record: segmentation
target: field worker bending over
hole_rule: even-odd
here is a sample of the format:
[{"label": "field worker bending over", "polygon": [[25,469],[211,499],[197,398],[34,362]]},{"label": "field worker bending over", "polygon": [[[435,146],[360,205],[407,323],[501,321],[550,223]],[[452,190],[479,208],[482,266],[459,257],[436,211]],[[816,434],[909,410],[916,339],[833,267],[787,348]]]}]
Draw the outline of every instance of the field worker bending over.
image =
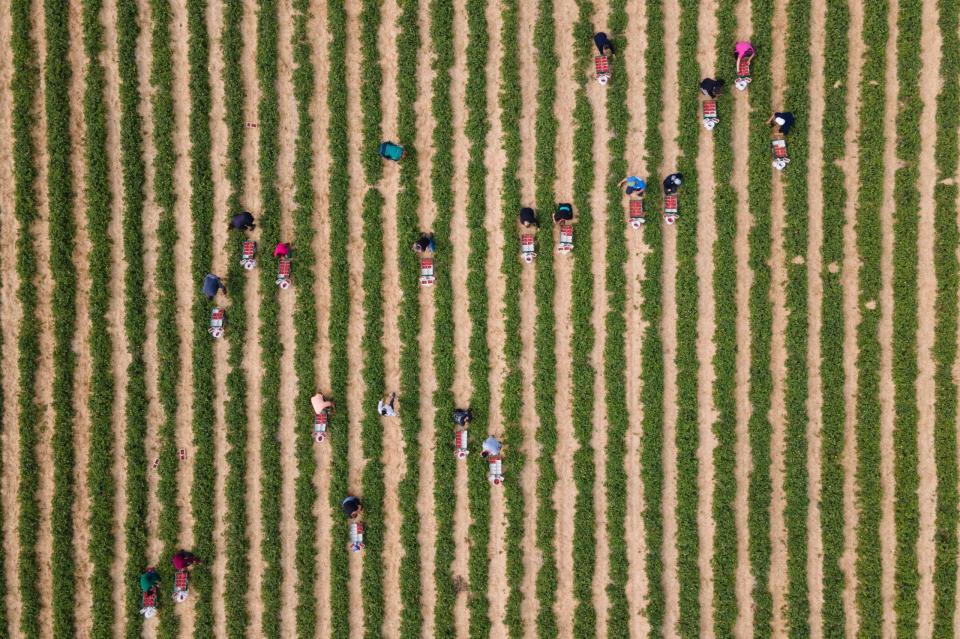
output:
[{"label": "field worker bending over", "polygon": [[677,193],[682,182],[682,175],[679,173],[669,174],[664,180],[663,185],[664,194],[668,195],[673,195]]},{"label": "field worker bending over", "polygon": [[396,392],[393,392],[388,402],[385,402],[382,398],[378,403],[378,413],[382,416],[396,416],[395,404],[396,398]]},{"label": "field worker bending over", "polygon": [[421,233],[418,239],[413,245],[413,250],[420,253],[428,251],[435,252],[435,243],[433,234],[427,233]]},{"label": "field worker bending over", "polygon": [[746,58],[748,59],[753,57],[755,53],[751,43],[746,41],[739,41],[735,44],[734,51],[734,55],[738,65],[741,59]]},{"label": "field worker bending over", "polygon": [[345,516],[349,519],[356,519],[362,511],[362,507],[360,499],[355,496],[347,496],[341,503],[341,507]]},{"label": "field worker bending over", "polygon": [[601,56],[608,55],[615,55],[615,49],[613,44],[609,39],[605,32],[597,32],[593,39]]},{"label": "field worker bending over", "polygon": [[643,197],[646,185],[645,181],[635,176],[630,176],[618,182],[618,187],[622,187],[626,184],[625,194],[630,195],[636,192],[638,197]]},{"label": "field worker bending over", "polygon": [[709,98],[716,98],[721,92],[724,85],[724,81],[720,79],[715,80],[711,78],[705,78],[699,85],[700,90],[703,95]]},{"label": "field worker bending over", "polygon": [[277,244],[274,250],[273,254],[274,258],[289,257],[290,251],[290,247],[289,243],[281,243],[283,242]]},{"label": "field worker bending over", "polygon": [[197,557],[188,551],[181,549],[174,554],[171,561],[176,571],[181,571],[191,569],[193,565],[197,565],[201,562]]},{"label": "field worker bending over", "polygon": [[141,574],[139,581],[142,592],[148,592],[160,583],[160,577],[155,568],[151,567],[145,572]]},{"label": "field worker bending over", "polygon": [[485,458],[491,456],[498,456],[502,447],[499,441],[494,436],[489,436],[483,443],[482,446],[481,456]]},{"label": "field worker bending over", "polygon": [[246,211],[244,211],[233,216],[228,226],[228,230],[253,230],[255,227],[254,219],[253,215]]},{"label": "field worker bending over", "polygon": [[790,112],[775,112],[767,121],[767,125],[773,127],[779,127],[779,133],[783,135],[787,135],[795,122],[795,116]]},{"label": "field worker bending over", "polygon": [[472,419],[472,414],[470,409],[455,409],[453,412],[453,420],[456,425],[462,427],[466,427]]},{"label": "field worker bending over", "polygon": [[539,224],[534,209],[528,207],[524,207],[520,209],[519,218],[521,225],[526,228],[533,227],[539,228]]},{"label": "field worker bending over", "polygon": [[203,293],[209,301],[213,300],[217,293],[222,289],[225,295],[227,292],[226,287],[222,281],[218,276],[211,273],[208,273],[205,277],[203,283]]}]

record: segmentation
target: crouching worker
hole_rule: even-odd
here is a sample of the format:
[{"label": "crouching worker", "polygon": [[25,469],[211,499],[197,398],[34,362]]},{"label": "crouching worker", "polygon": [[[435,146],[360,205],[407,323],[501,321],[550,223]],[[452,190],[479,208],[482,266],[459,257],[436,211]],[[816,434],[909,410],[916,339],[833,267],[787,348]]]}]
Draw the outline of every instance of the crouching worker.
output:
[{"label": "crouching worker", "polygon": [[356,519],[362,511],[362,507],[360,499],[355,496],[347,496],[341,503],[341,507],[344,514],[348,519]]},{"label": "crouching worker", "polygon": [[203,283],[203,293],[209,301],[213,300],[217,293],[221,290],[226,294],[226,286],[219,277],[209,272],[205,277]]},{"label": "crouching worker", "polygon": [[453,420],[456,425],[462,428],[467,427],[472,419],[472,414],[469,408],[465,409],[455,409],[453,412]]},{"label": "crouching worker", "polygon": [[502,447],[500,442],[496,438],[491,435],[485,440],[482,445],[481,456],[485,458],[493,456],[494,457],[499,455]]},{"label": "crouching worker", "polygon": [[181,549],[174,554],[171,560],[174,568],[177,572],[191,569],[194,566],[200,564],[200,560],[194,555],[188,551]]},{"label": "crouching worker", "polygon": [[145,572],[140,575],[139,582],[142,592],[149,592],[157,586],[160,582],[160,577],[155,568],[151,567]]}]

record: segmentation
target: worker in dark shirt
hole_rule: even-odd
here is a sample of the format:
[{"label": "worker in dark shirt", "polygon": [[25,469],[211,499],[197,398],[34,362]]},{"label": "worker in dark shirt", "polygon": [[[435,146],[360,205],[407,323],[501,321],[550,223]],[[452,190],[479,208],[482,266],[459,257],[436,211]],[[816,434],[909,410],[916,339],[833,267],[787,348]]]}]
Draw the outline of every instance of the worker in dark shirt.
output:
[{"label": "worker in dark shirt", "polygon": [[787,135],[795,122],[795,116],[790,112],[775,112],[767,122],[768,126],[774,127],[779,126],[779,132],[783,135]]},{"label": "worker in dark shirt", "polygon": [[706,78],[701,81],[699,86],[702,94],[707,97],[712,98],[716,98],[722,90],[724,85],[724,81],[719,79],[715,80],[711,78]]},{"label": "worker in dark shirt", "polygon": [[597,32],[594,37],[594,42],[601,56],[608,55],[615,55],[615,49],[613,44],[610,40],[605,32]]},{"label": "worker in dark shirt", "polygon": [[539,228],[539,224],[534,209],[527,207],[525,207],[520,210],[519,216],[520,222],[523,226],[528,228],[532,226]]},{"label": "worker in dark shirt", "polygon": [[347,496],[341,503],[341,507],[346,517],[350,519],[356,519],[362,509],[361,503],[359,498],[355,496]]},{"label": "worker in dark shirt", "polygon": [[251,213],[244,211],[233,216],[228,226],[228,230],[253,230],[255,227],[254,218]]},{"label": "worker in dark shirt", "polygon": [[208,273],[205,277],[203,283],[203,292],[208,300],[212,301],[218,292],[221,290],[226,294],[226,287],[220,278],[212,273]]},{"label": "worker in dark shirt", "polygon": [[663,182],[663,186],[664,194],[669,195],[676,194],[682,182],[682,175],[679,173],[675,173],[666,177]]}]

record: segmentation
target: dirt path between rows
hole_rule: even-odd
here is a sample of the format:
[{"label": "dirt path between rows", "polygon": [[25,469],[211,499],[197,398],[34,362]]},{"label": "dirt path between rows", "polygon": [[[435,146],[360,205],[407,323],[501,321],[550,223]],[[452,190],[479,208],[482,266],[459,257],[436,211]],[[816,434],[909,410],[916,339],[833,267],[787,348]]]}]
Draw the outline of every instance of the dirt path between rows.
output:
[{"label": "dirt path between rows", "polygon": [[[553,495],[553,508],[556,513],[555,551],[558,580],[556,598],[553,605],[560,637],[572,637],[575,604],[573,583],[574,517],[577,488],[573,474],[573,457],[578,446],[574,436],[573,417],[572,365],[571,356],[573,329],[571,318],[573,255],[557,255],[554,264],[555,290],[554,294],[556,381],[555,415],[557,427],[557,444],[554,459],[557,480]],[[557,202],[572,202],[574,177],[573,150],[574,125],[573,114],[577,85],[574,76],[576,65],[574,55],[573,28],[578,16],[578,6],[570,0],[560,0],[554,5],[555,43],[559,63],[557,74],[554,112],[558,123],[555,193]]]},{"label": "dirt path between rows", "polygon": [[[247,598],[249,628],[258,629],[262,628],[263,603],[261,597],[261,585],[265,569],[262,550],[263,528],[260,493],[261,481],[261,382],[262,374],[260,336],[260,277],[254,272],[247,277],[245,294],[248,343],[245,347],[243,363],[247,379],[247,425],[248,429],[247,452],[246,504],[248,539],[249,587]],[[242,24],[243,43],[242,64],[245,95],[245,118],[247,122],[257,123],[260,92],[256,71],[257,5],[256,0],[245,0]],[[259,147],[259,128],[247,129],[242,154],[244,168],[243,205],[257,217],[261,214],[261,181],[258,167]]]},{"label": "dirt path between rows", "polygon": [[[713,517],[714,450],[717,445],[717,440],[713,427],[718,417],[713,398],[715,375],[713,361],[716,350],[714,338],[715,328],[715,304],[713,287],[714,269],[713,248],[717,240],[714,200],[715,180],[713,134],[701,126],[699,130],[699,149],[697,158],[698,194],[698,213],[696,269],[698,280],[698,322],[697,329],[699,432],[698,465],[699,470],[698,481],[699,502],[698,506],[700,597],[700,636],[707,638],[713,638],[713,616],[714,584],[712,563],[714,551],[715,523]],[[702,77],[717,78],[715,56],[718,33],[716,0],[708,0],[700,5],[698,20],[699,43],[697,55]]]},{"label": "dirt path between rows", "polygon": [[[280,309],[279,320],[280,340],[284,347],[280,365],[280,412],[279,441],[281,459],[289,461],[282,464],[281,514],[280,527],[281,543],[282,597],[291,604],[281,607],[281,636],[292,636],[296,634],[295,609],[297,577],[295,559],[297,537],[295,483],[297,472],[295,460],[297,426],[296,419],[297,377],[294,366],[294,348],[296,333],[294,322],[294,309],[297,292],[296,270],[298,246],[292,245],[293,284],[288,290],[280,290],[278,294]],[[278,97],[279,131],[279,153],[277,167],[277,184],[280,200],[280,242],[289,242],[293,239],[294,189],[294,152],[298,123],[297,105],[293,93],[293,78],[292,7],[291,0],[280,0],[277,4],[278,32],[278,75],[276,82]],[[277,262],[271,259],[268,267],[275,270]],[[264,256],[273,247],[263,246]],[[265,269],[268,260],[264,258],[263,262]]]},{"label": "dirt path between rows", "polygon": [[[775,636],[784,636],[787,631],[786,615],[788,582],[787,569],[787,538],[785,517],[786,409],[785,403],[787,310],[786,305],[786,259],[784,241],[786,222],[786,210],[783,175],[773,170],[771,201],[771,250],[770,255],[771,275],[770,292],[772,323],[770,363],[772,379],[771,405],[768,414],[771,426],[770,459],[771,500],[769,509],[771,546],[769,581],[773,604],[772,629]],[[786,42],[787,24],[785,3],[775,3],[772,19],[773,32],[783,36],[774,38],[770,61],[772,78],[771,100],[775,110],[788,109],[783,103],[785,86]]]},{"label": "dirt path between rows", "polygon": [[[347,47],[346,54],[348,139],[350,150],[349,164],[350,192],[348,203],[348,254],[354,256],[349,265],[350,297],[350,325],[348,331],[348,356],[347,395],[350,441],[348,447],[348,490],[362,499],[361,480],[365,462],[359,435],[361,431],[363,412],[374,408],[363,405],[365,386],[362,374],[364,358],[363,346],[364,316],[364,291],[362,282],[363,260],[363,220],[362,202],[365,191],[364,175],[359,152],[362,140],[362,121],[360,103],[360,50],[356,47]],[[349,628],[352,634],[362,634],[364,627],[361,585],[363,554],[350,552],[349,564],[350,572],[349,590],[350,612]],[[359,12],[361,8],[358,3],[348,3],[346,7],[347,21],[347,42],[360,42]]]},{"label": "dirt path between rows", "polygon": [[880,538],[882,570],[881,585],[884,612],[883,634],[886,639],[896,635],[895,599],[896,541],[894,516],[896,492],[894,473],[896,454],[894,441],[895,419],[895,386],[893,380],[893,292],[894,196],[895,173],[899,163],[896,153],[896,119],[898,107],[897,57],[896,44],[898,31],[897,22],[899,0],[891,0],[888,15],[889,36],[886,47],[884,138],[884,196],[880,213],[881,229],[881,287],[879,305],[881,314],[878,331],[880,358],[879,398],[880,406],[880,481],[882,490],[881,505]]},{"label": "dirt path between rows", "polygon": [[[595,480],[593,493],[596,548],[596,565],[593,583],[593,599],[596,615],[598,637],[606,637],[609,602],[607,588],[609,581],[609,538],[607,529],[606,468],[607,425],[604,356],[606,338],[605,320],[608,308],[608,295],[606,291],[606,246],[607,204],[605,186],[610,162],[608,121],[606,115],[606,89],[595,81],[587,84],[587,96],[593,111],[594,140],[592,154],[595,172],[594,183],[591,195],[591,212],[593,220],[593,230],[591,240],[593,281],[593,311],[591,320],[595,334],[594,348],[591,354],[591,364],[595,372],[593,429],[591,445],[594,452]],[[605,27],[607,18],[606,3],[595,3],[593,23]],[[641,554],[639,567],[643,565],[643,558]],[[588,69],[580,69],[584,73],[588,73]]]},{"label": "dirt path between rows", "polygon": [[[2,390],[2,472],[3,535],[4,560],[5,604],[11,629],[18,627],[20,618],[20,600],[17,594],[18,580],[16,559],[18,551],[16,530],[19,513],[17,498],[19,487],[18,456],[19,439],[17,428],[18,410],[16,394],[17,388],[17,335],[22,315],[21,308],[15,294],[20,282],[15,268],[18,225],[13,216],[14,208],[12,105],[12,48],[5,46],[0,48],[0,213],[2,217],[0,237],[0,331],[2,335],[2,350],[0,358],[0,382]],[[12,35],[10,3],[6,3],[0,7],[0,42],[10,42]]]},{"label": "dirt path between rows", "polygon": [[[76,569],[75,598],[75,631],[80,636],[89,636],[91,630],[92,596],[90,582],[92,567],[88,551],[90,538],[89,519],[90,500],[86,479],[89,458],[91,354],[88,342],[90,330],[89,313],[89,293],[91,286],[89,270],[90,239],[87,231],[86,166],[84,158],[85,149],[84,98],[88,68],[87,60],[82,43],[82,12],[79,4],[69,6],[68,24],[71,44],[69,58],[72,74],[70,86],[70,134],[74,142],[71,157],[74,192],[75,241],[73,259],[76,276],[76,329],[72,347],[76,355],[73,401],[74,417],[74,464],[72,481],[75,497],[72,513],[74,525],[73,548]],[[116,146],[108,145],[108,154],[113,151],[111,159],[116,158]],[[119,192],[114,191],[114,207],[118,209]],[[117,40],[113,38],[105,43],[108,48]],[[117,549],[124,550],[121,543]]]},{"label": "dirt path between rows", "polygon": [[934,191],[937,174],[934,153],[937,134],[936,103],[941,86],[940,69],[942,38],[938,25],[938,13],[936,3],[924,0],[922,14],[920,95],[923,102],[920,124],[921,144],[918,187],[920,192],[918,270],[918,320],[917,346],[919,355],[916,387],[919,418],[918,425],[919,518],[920,530],[916,549],[920,579],[918,594],[919,606],[919,637],[931,637],[933,633],[934,593],[933,573],[935,556],[937,468],[934,447],[934,430],[936,390],[934,380],[936,366],[932,354],[936,316],[937,277],[934,269],[935,215]]},{"label": "dirt path between rows", "polygon": [[[173,61],[173,95],[175,122],[173,135],[176,154],[174,181],[177,196],[174,212],[178,237],[175,248],[175,281],[177,289],[177,320],[181,351],[181,376],[178,389],[179,401],[175,436],[177,448],[186,450],[186,460],[178,461],[177,502],[180,526],[179,542],[181,547],[189,548],[193,546],[193,514],[190,498],[194,473],[194,452],[192,428],[193,384],[192,352],[193,332],[191,309],[195,287],[192,275],[193,220],[190,205],[190,160],[191,144],[189,128],[190,110],[187,15],[185,6],[174,2],[171,11],[171,45]],[[177,609],[180,619],[180,633],[184,638],[192,634],[195,608],[191,599]]]},{"label": "dirt path between rows", "polygon": [[[211,172],[213,183],[213,248],[212,273],[226,273],[228,261],[237,257],[226,253],[227,231],[223,223],[227,213],[227,199],[231,187],[226,178],[226,161],[228,137],[225,115],[222,47],[221,38],[223,30],[224,8],[222,3],[212,3],[207,10],[207,29],[210,39],[210,58],[209,65],[211,96],[210,124],[212,141],[211,154]],[[215,478],[213,539],[216,552],[214,558],[206,558],[211,562],[214,629],[217,637],[225,637],[227,600],[225,580],[227,541],[225,537],[226,503],[225,480],[228,470],[226,455],[228,450],[225,418],[226,378],[229,371],[227,339],[214,340],[214,433],[215,445],[214,458]]]},{"label": "dirt path between rows", "polygon": [[844,551],[840,563],[845,579],[844,600],[846,637],[851,638],[856,636],[859,624],[856,603],[856,534],[858,511],[856,498],[857,442],[857,406],[858,368],[857,327],[860,323],[859,294],[859,274],[860,263],[856,240],[856,222],[858,191],[860,83],[864,52],[864,46],[860,35],[863,24],[863,6],[859,3],[851,3],[848,42],[847,106],[846,110],[847,128],[845,139],[846,156],[843,163],[847,198],[845,209],[844,242],[842,272],[844,331],[844,351],[843,355],[845,410],[845,438],[842,462],[844,469]]},{"label": "dirt path between rows", "polygon": [[[643,516],[645,507],[641,463],[644,408],[641,398],[643,365],[642,360],[643,340],[635,338],[645,333],[647,326],[642,317],[642,284],[645,277],[644,262],[650,247],[644,242],[644,232],[629,229],[626,240],[629,257],[625,267],[627,285],[625,318],[626,326],[630,329],[625,336],[626,376],[626,396],[628,419],[625,463],[627,500],[626,509],[626,541],[629,569],[626,592],[630,615],[631,636],[646,636],[649,631],[649,623],[644,608],[649,586],[645,566],[647,547]],[[627,46],[623,54],[626,68],[631,70],[629,96],[636,96],[629,101],[631,119],[627,137],[626,157],[630,174],[650,180],[645,158],[646,115],[642,97],[645,93],[647,71],[644,60],[648,44],[647,37],[646,3],[639,0],[628,0],[627,7],[628,20],[626,32]],[[598,403],[604,404],[604,398],[597,395]],[[621,213],[621,220],[626,221],[626,213]],[[594,232],[604,232],[601,227]]]},{"label": "dirt path between rows", "polygon": [[45,111],[46,88],[43,73],[46,56],[43,7],[41,3],[34,3],[30,12],[39,56],[37,67],[40,71],[37,104],[40,108],[32,134],[37,168],[36,199],[38,218],[32,225],[33,241],[36,253],[36,271],[34,277],[37,294],[36,319],[39,325],[38,344],[39,348],[33,400],[41,407],[38,422],[33,426],[36,432],[36,445],[34,456],[38,463],[37,489],[35,496],[39,514],[37,523],[35,556],[38,580],[36,586],[40,599],[40,617],[41,637],[46,637],[52,628],[51,600],[52,596],[52,539],[51,518],[52,498],[54,490],[52,440],[54,413],[52,402],[52,384],[55,367],[53,360],[54,352],[52,295],[53,281],[50,267],[51,249],[49,230],[48,156],[46,135],[48,123]]},{"label": "dirt path between rows", "polygon": [[[679,587],[677,537],[678,530],[677,513],[677,446],[676,437],[678,416],[677,395],[677,303],[676,299],[677,259],[677,244],[676,229],[664,226],[663,235],[662,307],[663,312],[660,330],[663,344],[664,374],[663,469],[663,499],[661,510],[663,525],[663,574],[662,585],[665,597],[665,608],[663,632],[668,635],[677,631],[679,618]],[[664,147],[663,160],[658,175],[664,176],[676,171],[679,152],[676,140],[679,126],[679,88],[677,83],[679,60],[679,32],[680,10],[678,0],[668,0],[664,5],[664,35],[663,39],[664,57],[664,106],[660,128]],[[662,217],[653,223],[662,224]]]},{"label": "dirt path between rows", "polygon": [[[398,494],[399,483],[405,472],[406,460],[403,438],[399,418],[384,421],[383,429],[382,464],[384,471],[384,550],[381,559],[384,565],[384,622],[380,632],[387,637],[399,637],[401,605],[399,572],[405,546],[400,535],[402,522]],[[408,237],[415,229],[397,229],[397,194],[399,190],[399,165],[387,163],[381,183],[381,190],[385,199],[383,214],[384,269],[382,285],[384,330],[382,340],[384,351],[385,381],[388,389],[400,389],[400,357],[401,343],[398,324],[401,302],[400,276],[398,262],[399,250],[410,250],[398,239]],[[383,139],[397,140],[398,103],[397,96],[398,70],[398,53],[396,44],[399,33],[397,23],[399,8],[396,0],[385,0],[381,6],[381,23],[378,40],[381,44],[380,59],[382,70],[381,102],[383,109]]]},{"label": "dirt path between rows", "polygon": [[[534,292],[536,265],[524,265],[521,271],[520,306],[522,350],[520,363],[523,390],[521,422],[524,433],[525,468],[519,473],[525,507],[523,528],[526,539],[535,540],[540,533],[536,525],[539,445],[536,440],[540,420],[536,412],[534,386],[535,334],[537,303]],[[537,83],[536,52],[533,35],[537,8],[531,3],[521,2],[519,9],[519,58],[523,112],[520,122],[521,152],[519,168],[522,206],[534,206],[535,148],[535,120]],[[536,576],[542,561],[541,553],[534,543],[524,544],[521,615],[526,633],[531,635],[535,630],[539,604],[536,594]],[[538,251],[552,250],[549,231],[537,234]],[[504,229],[516,241],[517,227]],[[550,212],[538,211],[538,216],[545,221]]]},{"label": "dirt path between rows", "polygon": [[[314,209],[313,222],[316,232],[313,244],[316,276],[314,294],[317,305],[318,331],[314,359],[318,390],[326,394],[331,391],[329,322],[331,265],[329,254],[329,157],[327,139],[329,116],[326,106],[327,92],[318,88],[327,86],[329,70],[328,53],[329,36],[326,27],[326,3],[317,3],[312,8],[308,29],[316,89],[310,111],[313,122],[313,138],[314,168],[312,173],[314,194]],[[331,597],[329,556],[331,551],[330,536],[332,521],[329,505],[331,448],[328,444],[314,447],[317,466],[314,482],[318,497],[315,508],[317,557],[316,561],[317,579],[314,589],[318,615],[317,638],[330,636]]]},{"label": "dirt path between rows", "polygon": [[[419,412],[421,428],[418,440],[420,452],[419,464],[420,476],[417,509],[420,516],[420,528],[418,539],[421,552],[421,576],[423,629],[421,634],[425,639],[433,637],[436,596],[435,565],[437,527],[434,505],[434,455],[435,435],[433,396],[438,387],[433,362],[433,349],[435,340],[433,292],[431,287],[421,287],[419,295],[420,329],[418,340],[420,356],[420,392]],[[418,152],[419,172],[418,188],[420,200],[418,215],[421,230],[432,231],[436,213],[432,192],[430,174],[434,152],[432,140],[434,125],[431,108],[433,94],[432,85],[434,74],[431,61],[433,57],[430,37],[429,2],[420,0],[418,17],[421,48],[418,57],[418,98],[415,106],[417,127],[415,144]]]},{"label": "dirt path between rows", "polygon": [[[452,388],[455,407],[467,406],[472,393],[472,382],[469,369],[471,355],[469,346],[472,324],[468,309],[467,278],[468,266],[467,262],[470,250],[466,213],[467,203],[467,169],[470,147],[465,135],[467,115],[465,102],[467,74],[465,53],[468,29],[465,3],[455,1],[453,29],[454,64],[451,74],[451,90],[453,137],[453,189],[454,205],[450,234],[450,242],[453,249],[451,268],[454,332],[454,350],[455,368]],[[468,555],[470,547],[468,528],[471,520],[468,501],[467,463],[457,464],[454,492],[455,503],[453,536],[455,545],[452,573],[454,578],[468,579]],[[466,638],[468,631],[467,591],[457,594],[454,614],[457,637]]]},{"label": "dirt path between rows", "polygon": [[[749,250],[748,237],[753,221],[748,202],[749,117],[750,106],[747,93],[730,88],[734,102],[732,133],[734,163],[731,174],[731,184],[737,196],[735,256],[737,268],[736,305],[736,431],[735,470],[736,482],[735,513],[737,536],[736,592],[739,612],[734,632],[739,637],[753,636],[753,611],[752,592],[754,584],[749,557],[748,493],[752,461],[749,433],[749,422],[752,412],[750,397],[750,360],[751,338],[749,316],[749,300],[754,276],[749,265]],[[736,37],[732,41],[749,40],[753,29],[749,0],[741,0],[737,9],[738,20]],[[731,65],[720,70],[726,75],[735,73]]]},{"label": "dirt path between rows", "polygon": [[808,345],[806,361],[809,378],[806,407],[808,419],[806,434],[808,483],[807,496],[809,506],[807,516],[807,584],[809,595],[809,624],[812,639],[821,639],[823,633],[822,622],[823,592],[823,550],[820,512],[821,468],[822,389],[820,337],[821,333],[823,285],[822,279],[823,205],[822,185],[823,157],[823,124],[825,105],[824,66],[826,4],[825,0],[814,0],[811,10],[811,38],[810,51],[811,61],[808,142],[809,150],[807,172],[807,184],[809,199],[807,263]]},{"label": "dirt path between rows", "polygon": [[[499,68],[504,54],[501,38],[502,21],[500,2],[489,2],[486,13],[489,44],[486,72],[487,90],[487,116],[490,127],[487,139],[485,161],[487,172],[486,193],[487,211],[485,222],[488,244],[486,279],[489,309],[487,332],[490,367],[489,379],[490,395],[488,426],[492,434],[502,440],[501,412],[506,365],[504,353],[506,338],[503,313],[505,294],[505,284],[502,274],[504,243],[504,231],[498,213],[502,204],[501,193],[506,156],[501,140],[503,134],[499,104],[500,80]],[[501,639],[507,636],[504,620],[508,593],[506,571],[505,532],[506,525],[504,493],[501,489],[490,492],[490,533],[488,556],[490,561],[488,587],[489,613],[492,623],[490,636]]]}]

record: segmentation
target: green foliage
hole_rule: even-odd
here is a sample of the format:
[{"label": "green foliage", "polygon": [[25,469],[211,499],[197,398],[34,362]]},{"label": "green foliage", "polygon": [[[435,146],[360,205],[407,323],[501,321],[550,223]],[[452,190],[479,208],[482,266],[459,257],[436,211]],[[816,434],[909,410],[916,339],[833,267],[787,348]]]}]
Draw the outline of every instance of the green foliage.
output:
[{"label": "green foliage", "polygon": [[382,110],[380,102],[381,98],[382,72],[379,60],[379,28],[381,20],[380,11],[380,0],[362,0],[360,15],[360,46],[362,78],[361,76],[360,99],[362,110],[363,133],[360,150],[366,181],[372,185],[379,181],[383,171],[383,162],[378,153],[381,132]]},{"label": "green foliage", "polygon": [[[823,546],[823,636],[844,636],[845,618],[843,603],[844,578],[839,561],[844,549],[844,480],[843,455],[846,414],[844,387],[846,378],[843,366],[844,323],[842,273],[841,265],[844,259],[843,234],[839,232],[824,233],[821,247],[822,317],[820,336],[821,361],[820,366],[822,400],[821,415],[821,488],[820,501],[821,535]],[[827,37],[825,46],[824,89],[822,187],[823,197],[823,229],[842,229],[845,222],[845,211],[848,195],[844,183],[844,173],[839,163],[846,155],[844,140],[847,129],[846,113],[848,60],[848,39],[844,37]],[[839,0],[827,0],[826,33],[845,35],[849,28],[849,12],[846,2]]]},{"label": "green foliage", "polygon": [[19,634],[29,639],[40,636],[40,598],[37,584],[39,569],[36,550],[40,513],[36,494],[39,480],[36,450],[38,425],[45,410],[33,400],[37,366],[39,361],[39,324],[37,314],[37,294],[33,279],[36,271],[36,252],[32,227],[39,217],[36,195],[37,182],[36,151],[32,136],[36,120],[38,77],[36,44],[31,36],[31,0],[14,0],[10,3],[12,31],[13,72],[11,85],[13,102],[14,215],[18,223],[16,267],[19,278],[17,297],[21,307],[21,322],[17,337],[19,465],[17,540],[19,549],[18,563],[19,595],[21,604]]},{"label": "green foliage", "polygon": [[[960,244],[956,217],[957,185],[948,183],[946,179],[956,175],[958,167],[958,141],[956,136],[937,135],[935,154],[939,176],[934,190],[935,205],[935,242],[934,261],[937,283],[937,325],[933,350],[935,362],[936,403],[934,439],[937,475],[936,559],[934,571],[935,606],[933,636],[950,636],[955,634],[954,621],[957,563],[957,532],[958,518],[956,422],[957,410],[957,391],[952,372],[957,352],[957,318],[958,272],[957,249]],[[950,2],[939,2],[939,25],[942,37],[941,77],[943,83],[937,101],[937,130],[941,132],[955,131],[960,124],[960,111],[957,107],[960,95],[960,62],[954,52],[960,50],[958,35],[958,4]]]},{"label": "green foliage", "polygon": [[884,128],[876,124],[876,114],[884,112],[885,48],[888,36],[887,15],[889,7],[885,0],[865,5],[863,34],[865,49],[860,91],[861,119],[859,139],[860,164],[858,169],[860,177],[856,224],[858,253],[860,258],[858,302],[861,318],[857,331],[858,360],[857,403],[857,499],[859,511],[857,529],[857,597],[861,637],[880,636],[884,608],[881,596],[881,567],[879,527],[881,515],[880,456],[880,417],[879,392],[880,348],[878,334],[879,318],[881,231],[880,211],[882,207],[884,172]]}]

